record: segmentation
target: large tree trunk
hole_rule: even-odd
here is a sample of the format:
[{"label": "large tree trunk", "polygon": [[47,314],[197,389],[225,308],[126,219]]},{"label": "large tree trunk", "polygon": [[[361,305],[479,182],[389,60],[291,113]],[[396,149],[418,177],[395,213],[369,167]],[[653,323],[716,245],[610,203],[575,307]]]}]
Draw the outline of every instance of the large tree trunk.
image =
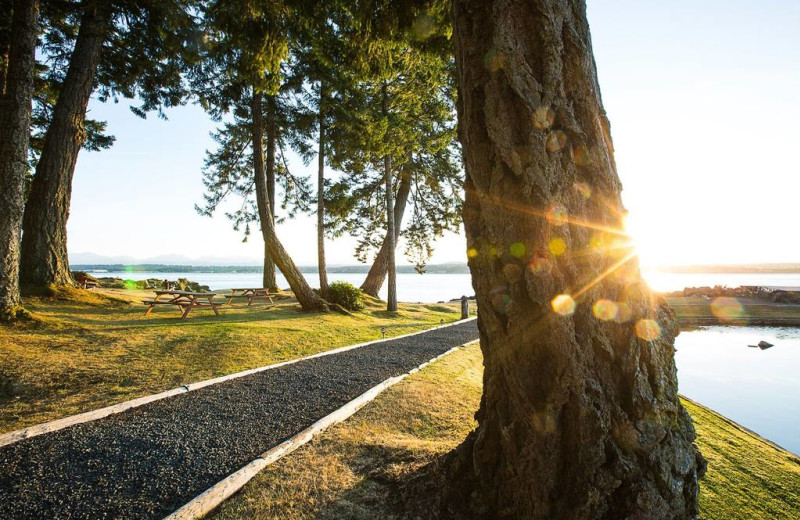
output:
[{"label": "large tree trunk", "polygon": [[[365,279],[360,288],[364,293],[372,296],[378,298],[379,292],[385,280],[388,270],[390,245],[389,244],[389,238],[387,234],[377,255]],[[410,193],[411,183],[411,173],[409,169],[404,169],[401,175],[399,184],[395,199],[394,212],[394,221],[396,230],[402,229],[402,222],[404,215],[406,204]]]},{"label": "large tree trunk", "polygon": [[[256,187],[257,203],[265,247],[277,266],[285,276],[298,301],[304,310],[327,310],[326,304],[310,287],[278,239],[276,235],[272,210],[269,194],[267,190],[267,176],[265,171],[262,141],[263,134],[262,103],[263,95],[254,91],[251,102],[252,120],[252,131],[255,183]],[[265,287],[271,287],[265,283]]]},{"label": "large tree trunk", "polygon": [[3,65],[3,89],[0,93],[0,191],[0,319],[12,319],[20,313],[22,306],[19,289],[20,244],[21,229],[24,206],[24,189],[27,161],[31,115],[31,103],[34,87],[35,49],[37,33],[38,1],[18,0],[13,3],[13,15],[7,50]]},{"label": "large tree trunk", "polygon": [[5,94],[6,90],[5,88],[9,62],[9,56],[11,44],[11,40],[13,8],[13,0],[0,0],[0,95]]},{"label": "large tree trunk", "polygon": [[23,224],[21,282],[34,285],[72,285],[67,250],[67,222],[69,214],[73,175],[79,152],[87,136],[83,125],[103,44],[110,27],[111,2],[83,1],[83,16],[68,70],[60,90],[51,121],[45,136],[43,147],[26,205]]},{"label": "large tree trunk", "polygon": [[328,291],[328,285],[324,241],[324,179],[325,157],[325,114],[324,110],[325,96],[324,85],[320,82],[320,91],[318,121],[319,138],[318,149],[318,178],[317,229],[318,265],[320,288],[320,293],[324,298]]},{"label": "large tree trunk", "polygon": [[[273,229],[275,224],[274,218],[276,195],[276,175],[275,177],[276,148],[275,101],[274,96],[267,96],[267,118],[266,191],[269,203],[271,224]],[[264,265],[263,278],[264,287],[274,291],[278,290],[276,278],[276,269],[272,251],[268,246],[268,241],[265,237]],[[263,148],[260,153],[262,162],[262,172],[263,170]],[[262,234],[266,233],[265,228],[262,223]],[[263,147],[259,139],[259,148]]]},{"label": "large tree trunk", "polygon": [[[387,270],[388,280],[387,311],[397,311],[396,279],[396,265],[395,261],[396,249],[396,240],[397,236],[396,231],[394,213],[394,187],[392,167],[392,158],[391,154],[387,154],[384,158],[384,174],[387,228],[388,254],[388,263]],[[385,81],[383,87],[383,97],[382,102],[384,115],[388,114],[387,91]]]},{"label": "large tree trunk", "polygon": [[678,400],[673,341],[678,331],[672,312],[641,281],[638,266],[627,246],[619,247],[623,212],[608,122],[602,106],[583,1],[455,0],[453,10],[459,88],[459,129],[466,169],[464,220],[470,268],[478,302],[480,339],[485,364],[483,397],[477,416],[478,426],[451,458],[449,516],[540,519],[687,519],[697,515],[698,477],[705,463],[693,443],[695,436],[690,417]]}]

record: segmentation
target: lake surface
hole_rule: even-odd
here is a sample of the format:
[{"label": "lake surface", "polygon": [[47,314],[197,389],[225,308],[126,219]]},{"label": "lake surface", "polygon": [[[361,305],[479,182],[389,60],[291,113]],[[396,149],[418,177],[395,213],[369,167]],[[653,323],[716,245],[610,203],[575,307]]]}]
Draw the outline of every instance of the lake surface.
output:
[{"label": "lake surface", "polygon": [[[745,285],[778,286],[800,287],[800,273],[774,274],[743,273],[739,274],[699,273],[664,273],[648,272],[644,275],[653,289],[660,291],[676,291],[688,287],[723,285],[734,287]],[[399,301],[430,303],[474,295],[470,274],[397,274],[397,283],[398,297]],[[186,278],[208,286],[213,290],[241,287],[260,287],[262,283],[261,273],[201,273],[107,272],[109,273],[93,273],[100,277],[108,276],[134,280],[140,280],[150,278],[175,280],[179,278]],[[360,287],[366,275],[359,273],[340,274],[330,273],[329,281],[346,281]],[[313,288],[319,286],[318,276],[315,272],[303,274]],[[287,288],[288,284],[283,276],[279,274],[277,278],[280,288]],[[385,299],[387,289],[385,283],[379,295]]]},{"label": "lake surface", "polygon": [[[796,454],[800,454],[800,328],[712,326],[680,333],[675,342],[680,393],[730,418]],[[775,345],[766,350],[747,347],[756,344],[762,339]]]}]

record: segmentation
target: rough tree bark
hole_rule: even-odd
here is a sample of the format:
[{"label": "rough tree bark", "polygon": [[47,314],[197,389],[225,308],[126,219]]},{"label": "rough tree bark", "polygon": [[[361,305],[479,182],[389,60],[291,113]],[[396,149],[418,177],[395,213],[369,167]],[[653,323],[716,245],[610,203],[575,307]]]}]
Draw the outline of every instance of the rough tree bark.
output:
[{"label": "rough tree bark", "polygon": [[110,27],[111,2],[87,1],[82,2],[83,13],[80,27],[68,70],[60,89],[50,124],[46,133],[42,150],[24,212],[21,269],[21,283],[41,286],[49,284],[70,285],[74,283],[70,273],[67,250],[67,222],[69,214],[73,175],[79,152],[87,136],[83,125],[103,44]]},{"label": "rough tree bark", "polygon": [[397,311],[396,276],[396,264],[395,260],[396,242],[396,231],[394,214],[392,162],[392,156],[387,154],[384,158],[384,171],[386,198],[387,234],[386,240],[388,241],[387,268],[388,281],[387,308],[388,311]]},{"label": "rough tree bark", "polygon": [[13,5],[13,0],[0,0],[0,96],[6,92],[5,87],[8,69],[9,55],[11,43],[11,37]]},{"label": "rough tree bark", "polygon": [[[38,1],[18,0],[13,3],[13,14],[5,60],[3,74],[3,89],[0,96],[0,319],[14,319],[23,310],[19,290],[20,243],[24,201],[24,193],[31,115],[31,103],[34,87],[35,49],[37,33]],[[6,8],[12,6],[3,4]]]},{"label": "rough tree bark", "polygon": [[[267,126],[266,175],[266,191],[271,212],[271,222],[273,230],[275,225],[274,216],[276,197],[276,176],[275,172],[276,154],[276,144],[277,138],[276,133],[275,116],[276,106],[274,96],[268,96],[267,101]],[[264,265],[263,278],[264,287],[272,291],[277,291],[276,270],[273,253],[267,245],[267,241],[265,237]],[[263,148],[261,152],[262,167],[263,169]],[[262,234],[266,233],[262,224]],[[259,147],[262,147],[261,141],[259,141]]]},{"label": "rough tree bark", "polygon": [[325,158],[325,114],[324,110],[325,96],[324,85],[320,82],[320,91],[318,121],[319,135],[318,142],[318,175],[317,228],[318,264],[320,287],[320,294],[325,298],[328,291],[328,284],[325,253],[324,238],[324,180]]},{"label": "rough tree bark", "polygon": [[705,463],[693,443],[695,436],[690,417],[678,400],[673,341],[678,331],[674,318],[662,300],[655,298],[641,281],[638,266],[626,247],[614,248],[624,213],[607,120],[601,100],[583,0],[524,1],[520,0],[453,1],[459,94],[458,117],[466,171],[464,219],[470,267],[479,310],[478,324],[485,367],[484,386],[477,427],[450,458],[446,517],[552,519],[682,519],[696,517],[698,480]]},{"label": "rough tree bark", "polygon": [[[320,310],[327,310],[326,304],[310,287],[278,239],[275,230],[270,195],[267,189],[268,179],[265,170],[262,142],[263,132],[262,107],[263,94],[254,91],[251,103],[253,152],[257,202],[263,237],[265,242],[265,250],[269,252],[271,258],[284,275],[302,308],[307,311]],[[265,270],[265,287],[272,288],[267,283]]]},{"label": "rough tree bark", "polygon": [[[389,240],[387,235],[384,240],[380,249],[365,279],[360,288],[364,293],[377,298],[387,275],[389,258]],[[395,197],[394,214],[395,229],[402,229],[402,222],[411,187],[411,174],[408,169],[404,169],[401,175],[397,193]]]}]

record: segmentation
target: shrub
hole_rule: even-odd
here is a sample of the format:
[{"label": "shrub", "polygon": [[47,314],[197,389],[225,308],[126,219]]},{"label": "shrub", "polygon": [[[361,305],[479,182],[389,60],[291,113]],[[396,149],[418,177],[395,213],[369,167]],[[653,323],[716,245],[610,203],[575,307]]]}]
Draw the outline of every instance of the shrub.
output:
[{"label": "shrub", "polygon": [[342,281],[337,281],[330,284],[328,288],[327,297],[328,301],[337,304],[346,309],[352,311],[358,311],[364,309],[363,295],[362,291],[350,283]]}]

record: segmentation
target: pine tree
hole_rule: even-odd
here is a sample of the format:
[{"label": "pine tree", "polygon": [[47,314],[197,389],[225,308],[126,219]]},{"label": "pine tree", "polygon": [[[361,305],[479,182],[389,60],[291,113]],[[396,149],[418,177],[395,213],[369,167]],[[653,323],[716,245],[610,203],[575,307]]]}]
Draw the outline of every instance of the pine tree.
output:
[{"label": "pine tree", "polygon": [[20,241],[31,112],[31,104],[34,88],[35,50],[39,2],[30,0],[17,0],[0,5],[4,10],[0,25],[0,51],[2,58],[0,65],[0,183],[0,256],[0,319],[15,319],[22,311],[22,303],[19,290]]},{"label": "pine tree", "polygon": [[[457,161],[458,155],[453,117],[453,99],[452,62],[448,53],[432,52],[403,39],[383,41],[379,44],[384,53],[366,79],[359,81],[343,102],[349,109],[349,117],[337,122],[340,129],[333,152],[333,164],[347,174],[330,189],[331,225],[334,233],[350,232],[360,238],[355,256],[365,262],[370,251],[381,249],[362,288],[375,296],[388,273],[391,294],[395,283],[393,272],[394,245],[400,236],[407,239],[406,255],[413,260],[421,272],[432,252],[432,241],[446,230],[457,228],[460,205],[460,174]],[[402,220],[408,200],[413,208],[412,224],[403,229]],[[390,293],[389,306],[397,305]]]},{"label": "pine tree", "polygon": [[[205,5],[203,11],[206,39],[203,58],[191,74],[193,87],[203,105],[213,116],[220,118],[232,108],[239,107],[239,116],[243,115],[242,104],[250,95],[250,140],[252,148],[253,181],[260,223],[266,251],[286,278],[301,306],[306,310],[321,310],[326,308],[325,302],[311,289],[275,234],[274,213],[274,191],[268,194],[267,187],[270,183],[268,165],[273,164],[277,140],[277,98],[283,78],[282,67],[287,59],[291,20],[302,19],[301,13],[295,12],[292,5],[280,1],[274,2],[218,0]],[[263,135],[267,134],[267,155],[265,167],[263,147]],[[262,116],[267,114],[266,125]]]},{"label": "pine tree", "polygon": [[703,461],[693,443],[695,436],[690,416],[679,401],[673,342],[679,330],[667,303],[652,294],[642,280],[632,249],[599,247],[621,235],[623,210],[609,123],[602,103],[584,1],[455,0],[453,8],[459,87],[459,120],[466,172],[464,219],[484,363],[483,396],[476,417],[478,425],[450,460],[450,510],[441,513],[447,518],[606,519],[688,519],[697,517],[698,478],[702,475]]},{"label": "pine tree", "polygon": [[25,211],[23,226],[21,281],[33,285],[72,284],[67,253],[66,224],[69,212],[73,175],[79,151],[87,139],[87,130],[83,123],[91,93],[96,92],[101,100],[123,97],[140,99],[141,104],[133,108],[134,113],[143,117],[148,111],[156,110],[181,103],[186,93],[182,76],[188,62],[193,60],[199,35],[191,9],[196,2],[189,0],[165,0],[115,1],[83,0],[78,4],[68,3],[66,7],[74,9],[67,18],[79,26],[71,53],[66,40],[60,50],[69,54],[69,64],[58,89],[58,95],[42,145]]}]

